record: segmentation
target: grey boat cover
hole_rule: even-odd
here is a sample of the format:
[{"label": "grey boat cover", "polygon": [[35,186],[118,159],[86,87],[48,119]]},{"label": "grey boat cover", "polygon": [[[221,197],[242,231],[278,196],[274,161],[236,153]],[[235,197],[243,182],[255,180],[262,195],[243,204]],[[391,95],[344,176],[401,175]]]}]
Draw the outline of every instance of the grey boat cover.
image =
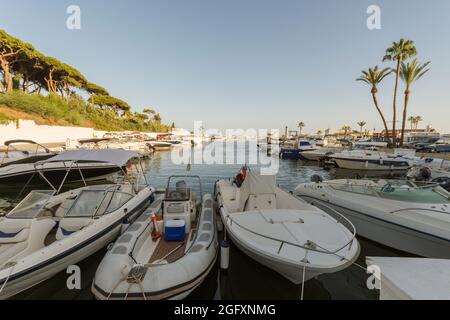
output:
[{"label": "grey boat cover", "polygon": [[98,162],[115,164],[119,167],[125,166],[130,159],[138,157],[140,155],[136,152],[126,150],[110,149],[104,149],[102,150],[72,150],[66,151],[60,154],[45,160],[37,162],[34,166],[41,165],[48,163],[61,162]]}]

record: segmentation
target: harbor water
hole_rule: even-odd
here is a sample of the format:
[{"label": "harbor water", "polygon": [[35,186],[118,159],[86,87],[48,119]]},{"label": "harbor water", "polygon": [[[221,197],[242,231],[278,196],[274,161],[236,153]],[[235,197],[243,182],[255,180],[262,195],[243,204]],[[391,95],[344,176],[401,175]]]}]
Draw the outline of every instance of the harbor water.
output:
[{"label": "harbor water", "polygon": [[[219,261],[207,278],[187,299],[300,299],[301,286],[293,284],[278,274],[254,261],[232,245],[230,249],[229,269],[225,272],[219,271]],[[378,290],[369,289],[371,282],[370,275],[364,269],[366,256],[405,256],[406,254],[380,245],[368,240],[358,237],[361,247],[361,252],[356,264],[342,271],[332,274],[322,275],[305,283],[304,288],[304,299],[378,299]],[[214,182],[219,179],[233,177],[241,167],[242,163],[226,164],[218,164],[196,163],[192,160],[190,165],[174,163],[171,151],[156,152],[152,158],[146,161],[146,176],[151,186],[164,188],[170,175],[180,175],[184,174],[199,175],[202,179],[203,192],[213,193]],[[101,251],[79,263],[81,274],[81,288],[69,290],[66,283],[69,275],[65,271],[42,283],[17,295],[12,299],[93,299],[90,289],[96,269],[106,251],[106,248]],[[272,161],[279,161],[279,167],[277,175],[277,183],[286,190],[293,190],[300,182],[308,182],[313,174],[321,175],[324,180],[338,178],[354,178],[361,175],[355,172],[339,170],[335,168],[325,168],[314,162],[307,162],[292,160],[280,160],[272,157]],[[19,191],[3,188],[0,192],[0,209],[4,212]],[[234,146],[234,156],[246,154],[248,159],[248,145],[237,142]],[[267,163],[268,157],[262,152],[258,152],[261,162]],[[250,165],[250,170],[256,170],[259,165]]]}]

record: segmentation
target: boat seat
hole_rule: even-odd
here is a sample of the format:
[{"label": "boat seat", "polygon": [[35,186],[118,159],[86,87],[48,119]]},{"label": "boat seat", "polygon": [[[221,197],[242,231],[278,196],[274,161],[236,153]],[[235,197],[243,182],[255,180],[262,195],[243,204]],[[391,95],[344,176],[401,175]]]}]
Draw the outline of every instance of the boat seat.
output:
[{"label": "boat seat", "polygon": [[30,231],[31,220],[27,219],[4,219],[1,224],[0,229],[0,244],[11,243],[15,243],[25,241],[28,239]]},{"label": "boat seat", "polygon": [[58,229],[56,233],[56,240],[60,240],[80,230],[89,225],[92,221],[93,220],[89,217],[83,218],[71,217],[67,217],[62,219],[59,223]]},{"label": "boat seat", "polygon": [[243,211],[261,210],[268,209],[275,209],[277,208],[276,203],[276,198],[275,194],[251,194],[246,202],[244,206]]},{"label": "boat seat", "polygon": [[238,189],[234,186],[221,186],[220,191],[223,201],[236,200],[236,189]]}]

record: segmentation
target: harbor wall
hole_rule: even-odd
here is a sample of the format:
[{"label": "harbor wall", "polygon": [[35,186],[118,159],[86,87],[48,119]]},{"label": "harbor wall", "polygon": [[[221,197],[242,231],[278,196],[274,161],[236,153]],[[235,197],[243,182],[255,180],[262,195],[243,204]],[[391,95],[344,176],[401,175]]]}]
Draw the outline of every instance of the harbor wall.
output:
[{"label": "harbor wall", "polygon": [[9,140],[18,139],[32,140],[42,144],[55,143],[59,143],[64,144],[68,141],[96,137],[101,137],[107,132],[105,131],[95,130],[91,128],[83,127],[58,126],[40,125],[31,120],[17,120],[19,121],[14,121],[7,124],[0,125],[0,145],[3,145],[5,141]]}]

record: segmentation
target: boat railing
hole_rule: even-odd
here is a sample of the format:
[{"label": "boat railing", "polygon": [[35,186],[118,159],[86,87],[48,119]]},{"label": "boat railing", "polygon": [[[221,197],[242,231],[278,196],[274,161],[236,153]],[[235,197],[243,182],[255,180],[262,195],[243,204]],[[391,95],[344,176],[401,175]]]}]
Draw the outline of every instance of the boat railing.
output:
[{"label": "boat railing", "polygon": [[[294,243],[286,240],[282,240],[259,233],[248,228],[240,224],[233,219],[231,213],[226,216],[226,223],[229,223],[231,227],[234,224],[240,228],[250,233],[269,240],[275,241],[280,243],[277,253],[278,255],[286,244],[288,245],[307,250],[327,254],[336,254],[340,251],[348,246],[348,250],[350,250],[356,237],[356,230],[354,226],[350,223],[353,227],[352,235],[349,240],[343,245],[333,250],[329,250],[320,246],[309,240],[304,244]],[[223,206],[219,210],[225,210]]]},{"label": "boat railing", "polygon": [[441,213],[449,213],[444,210],[440,210],[428,208],[419,208],[421,207],[416,208],[412,207],[413,208],[404,208],[391,211],[388,213],[392,214],[404,211],[416,210],[427,211]]}]

